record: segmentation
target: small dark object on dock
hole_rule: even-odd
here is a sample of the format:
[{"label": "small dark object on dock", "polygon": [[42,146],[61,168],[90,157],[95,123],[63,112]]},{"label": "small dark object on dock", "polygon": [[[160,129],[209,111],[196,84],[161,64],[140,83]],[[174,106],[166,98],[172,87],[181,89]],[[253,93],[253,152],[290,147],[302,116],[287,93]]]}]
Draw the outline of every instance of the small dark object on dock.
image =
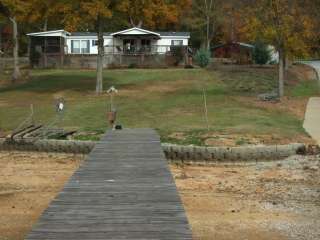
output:
[{"label": "small dark object on dock", "polygon": [[122,130],[122,125],[116,125],[115,128],[115,130]]}]

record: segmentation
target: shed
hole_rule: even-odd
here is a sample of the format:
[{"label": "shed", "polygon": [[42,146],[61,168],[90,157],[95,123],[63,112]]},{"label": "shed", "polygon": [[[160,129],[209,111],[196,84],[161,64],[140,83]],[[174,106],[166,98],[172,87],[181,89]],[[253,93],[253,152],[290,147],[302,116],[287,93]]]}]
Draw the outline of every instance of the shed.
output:
[{"label": "shed", "polygon": [[229,62],[239,64],[249,64],[253,63],[253,54],[254,46],[250,44],[239,42],[229,42],[231,43],[220,44],[213,47],[212,48],[212,54],[215,59],[219,59],[223,62]]}]

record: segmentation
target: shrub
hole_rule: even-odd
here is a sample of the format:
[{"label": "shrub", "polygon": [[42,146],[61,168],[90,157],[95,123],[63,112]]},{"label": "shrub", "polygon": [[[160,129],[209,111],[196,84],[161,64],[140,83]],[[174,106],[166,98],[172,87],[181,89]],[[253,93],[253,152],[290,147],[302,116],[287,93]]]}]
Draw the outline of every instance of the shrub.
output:
[{"label": "shrub", "polygon": [[269,50],[267,45],[260,41],[258,41],[255,43],[255,47],[253,53],[253,58],[255,63],[258,64],[262,65],[266,64],[271,61],[271,54],[270,50]]},{"label": "shrub", "polygon": [[133,69],[138,67],[139,66],[135,63],[130,63],[128,66],[129,69]]},{"label": "shrub", "polygon": [[198,50],[195,56],[195,59],[198,65],[203,68],[207,66],[210,62],[210,52],[208,50],[204,49],[199,49],[201,50]]}]

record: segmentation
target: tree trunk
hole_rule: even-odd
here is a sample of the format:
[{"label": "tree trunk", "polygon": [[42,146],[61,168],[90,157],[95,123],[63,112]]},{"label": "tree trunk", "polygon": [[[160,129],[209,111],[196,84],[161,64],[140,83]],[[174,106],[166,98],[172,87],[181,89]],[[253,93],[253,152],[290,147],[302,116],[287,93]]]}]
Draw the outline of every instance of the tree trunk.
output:
[{"label": "tree trunk", "polygon": [[139,20],[139,22],[137,26],[139,28],[141,28],[143,24],[143,21],[141,20]]},{"label": "tree trunk", "polygon": [[103,90],[103,70],[104,52],[104,44],[103,23],[101,15],[100,17],[99,15],[97,20],[98,26],[97,25],[98,32],[97,30],[98,38],[98,47],[97,66],[97,71],[96,88],[96,92],[97,94],[101,94]]},{"label": "tree trunk", "polygon": [[47,15],[44,20],[43,29],[43,31],[47,31],[48,29],[48,20]]},{"label": "tree trunk", "polygon": [[210,50],[210,18],[207,14],[206,23],[206,48],[209,52]]},{"label": "tree trunk", "polygon": [[285,57],[284,51],[285,50],[281,49],[279,51],[279,59],[278,70],[279,74],[278,79],[279,82],[277,83],[279,84],[278,89],[278,93],[280,98],[283,97],[284,93],[284,75],[285,67],[284,69]]},{"label": "tree trunk", "polygon": [[235,24],[234,19],[235,21],[234,16],[234,8],[232,8],[231,21],[231,31],[230,36],[232,44],[234,41],[235,43]]},{"label": "tree trunk", "polygon": [[13,83],[20,78],[21,73],[20,75],[19,62],[19,58],[18,53],[19,49],[18,38],[18,34],[17,23],[15,17],[10,18],[10,20],[12,22],[13,30],[13,64],[14,62],[13,70],[12,81]]}]

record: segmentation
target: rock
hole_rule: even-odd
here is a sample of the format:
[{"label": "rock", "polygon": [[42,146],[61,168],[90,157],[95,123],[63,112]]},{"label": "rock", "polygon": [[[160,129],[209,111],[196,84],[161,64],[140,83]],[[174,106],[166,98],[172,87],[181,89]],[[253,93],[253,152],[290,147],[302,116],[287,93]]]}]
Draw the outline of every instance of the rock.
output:
[{"label": "rock", "polygon": [[258,99],[261,101],[277,101],[279,100],[279,96],[277,92],[278,91],[273,91],[269,93],[260,94],[258,95]]},{"label": "rock", "polygon": [[303,170],[309,170],[311,168],[308,166],[303,166]]},{"label": "rock", "polygon": [[319,167],[317,166],[311,166],[309,169],[313,171],[318,171],[319,169]]}]

